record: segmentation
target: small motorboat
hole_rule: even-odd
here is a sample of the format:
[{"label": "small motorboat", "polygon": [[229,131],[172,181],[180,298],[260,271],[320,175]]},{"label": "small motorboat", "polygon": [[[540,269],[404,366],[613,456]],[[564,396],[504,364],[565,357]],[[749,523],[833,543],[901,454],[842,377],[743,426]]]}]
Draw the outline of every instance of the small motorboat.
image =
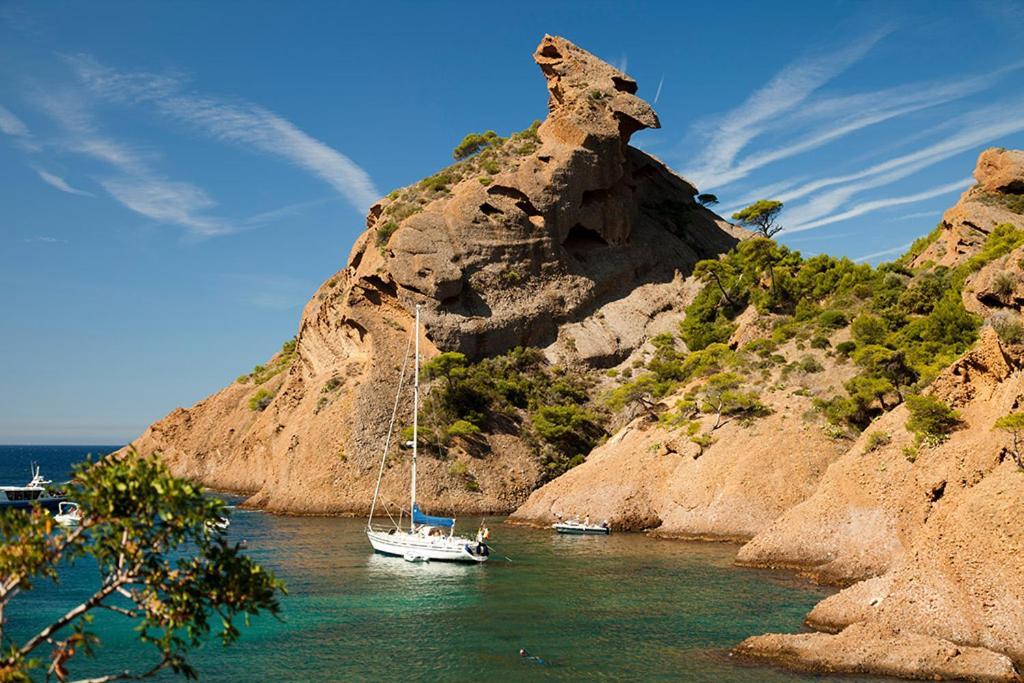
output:
[{"label": "small motorboat", "polygon": [[64,501],[59,503],[58,509],[54,516],[55,521],[61,525],[67,527],[73,527],[77,526],[81,523],[82,519],[81,511],[77,503]]},{"label": "small motorboat", "polygon": [[219,517],[215,520],[211,520],[207,521],[207,526],[211,529],[226,530],[230,525],[230,520],[226,517]]},{"label": "small motorboat", "polygon": [[597,524],[590,524],[588,519],[583,523],[575,519],[565,521],[561,521],[552,525],[552,528],[561,534],[580,535],[608,535],[611,531],[607,521]]}]

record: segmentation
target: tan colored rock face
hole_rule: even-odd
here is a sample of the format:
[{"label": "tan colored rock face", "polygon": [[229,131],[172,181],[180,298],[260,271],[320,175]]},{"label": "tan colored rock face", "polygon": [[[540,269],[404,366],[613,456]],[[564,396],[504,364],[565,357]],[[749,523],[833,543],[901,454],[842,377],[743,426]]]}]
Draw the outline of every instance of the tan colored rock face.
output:
[{"label": "tan colored rock face", "polygon": [[979,251],[991,231],[998,225],[1008,223],[1024,229],[1024,216],[1010,208],[1015,205],[1011,201],[1024,194],[1024,151],[992,148],[981,153],[973,175],[978,183],[963,193],[956,205],[946,211],[940,224],[941,232],[938,239],[926,248],[912,263],[912,267],[920,267],[928,263],[953,267],[957,266]]},{"label": "tan colored rock face", "polygon": [[982,190],[989,193],[1011,193],[1020,194],[1024,193],[1024,150],[1010,150],[999,148],[992,148],[981,153],[974,174]]},{"label": "tan colored rock face", "polygon": [[[562,38],[546,36],[534,55],[548,86],[550,114],[534,133],[518,135],[417,185],[397,191],[370,209],[366,231],[351,249],[347,266],[324,284],[305,308],[299,328],[296,358],[287,370],[263,386],[237,382],[187,410],[178,410],[152,426],[134,445],[143,452],[161,451],[175,471],[216,487],[253,493],[252,503],[274,511],[300,513],[362,513],[368,509],[415,304],[422,304],[426,335],[425,354],[457,350],[477,359],[519,346],[543,346],[551,359],[569,358],[596,366],[618,363],[646,340],[650,328],[686,305],[686,276],[697,260],[728,250],[742,233],[694,202],[695,189],[657,160],[627,145],[632,134],[645,127],[658,127],[658,119],[629,77]],[[435,512],[512,511],[536,487],[541,475],[532,452],[517,437],[490,437],[490,455],[480,459],[458,454],[481,491],[466,491],[465,480],[448,472],[452,463],[425,457],[420,462],[420,495],[425,506]],[[407,457],[399,451],[390,462],[383,495],[395,505],[407,500]],[[249,409],[249,400],[260,388],[277,393],[264,411]],[[399,417],[399,428],[411,422],[408,409]]]}]

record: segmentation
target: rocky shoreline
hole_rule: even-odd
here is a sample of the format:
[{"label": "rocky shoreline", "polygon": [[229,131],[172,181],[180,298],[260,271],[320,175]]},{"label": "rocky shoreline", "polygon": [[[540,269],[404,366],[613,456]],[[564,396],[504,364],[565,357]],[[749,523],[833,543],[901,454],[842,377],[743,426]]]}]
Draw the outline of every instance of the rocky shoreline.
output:
[{"label": "rocky shoreline", "polygon": [[[548,86],[549,116],[542,122],[375,204],[344,268],[323,284],[304,309],[297,336],[266,364],[188,409],[179,409],[153,425],[131,445],[142,453],[160,453],[176,473],[222,490],[252,493],[245,505],[281,514],[358,516],[367,512],[414,305],[424,305],[426,357],[457,352],[467,362],[495,357],[519,346],[537,347],[551,365],[576,371],[594,396],[605,396],[635,380],[665,352],[676,375],[619,410],[582,465],[552,472],[539,457],[538,434],[522,428],[530,403],[500,416],[506,428],[464,427],[443,456],[422,458],[420,501],[435,514],[511,514],[508,523],[547,526],[560,517],[587,514],[623,531],[646,531],[658,537],[742,543],[736,565],[790,570],[842,590],[821,602],[806,618],[814,633],[760,635],[737,645],[736,656],[812,672],[881,674],[920,679],[1019,680],[1024,654],[1024,479],[994,421],[1024,406],[1024,344],[1000,339],[995,327],[1018,318],[1024,303],[1024,246],[997,242],[1024,224],[1014,208],[1024,194],[1024,151],[988,150],[979,159],[974,186],[945,215],[941,227],[891,270],[900,287],[963,277],[956,304],[985,322],[976,344],[934,375],[925,393],[958,412],[958,428],[926,444],[911,432],[900,384],[879,390],[860,409],[871,413],[854,437],[823,417],[831,399],[842,398],[864,365],[849,349],[889,353],[879,342],[855,344],[843,310],[772,313],[746,303],[717,343],[695,347],[704,371],[688,370],[674,335],[693,304],[719,295],[697,264],[743,250],[749,236],[694,200],[698,190],[656,159],[628,145],[633,132],[661,124],[632,79],[564,39],[546,35],[533,56]],[[708,403],[709,377],[717,377],[748,412],[730,417]],[[383,498],[404,501],[407,462],[389,459]],[[775,272],[744,281],[774,295]],[[719,280],[723,301],[734,302]],[[850,262],[831,264],[853,273]]]}]

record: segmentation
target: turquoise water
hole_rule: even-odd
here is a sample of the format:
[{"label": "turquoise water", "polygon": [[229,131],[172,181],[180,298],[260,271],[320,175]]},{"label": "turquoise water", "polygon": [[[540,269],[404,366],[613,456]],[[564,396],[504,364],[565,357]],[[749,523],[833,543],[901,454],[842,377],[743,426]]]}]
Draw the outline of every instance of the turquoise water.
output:
[{"label": "turquoise water", "polygon": [[[736,546],[652,540],[640,535],[613,534],[609,537],[569,537],[490,522],[498,555],[485,565],[416,564],[373,554],[363,534],[364,521],[356,519],[279,517],[235,509],[228,535],[247,542],[251,553],[285,579],[289,588],[281,621],[260,617],[230,649],[209,642],[192,658],[206,681],[280,680],[284,681],[433,680],[626,680],[791,681],[805,678],[775,669],[745,666],[729,658],[727,649],[753,633],[799,630],[805,613],[826,594],[780,573],[733,568]],[[8,633],[17,636],[62,610],[95,586],[95,569],[82,564],[65,570],[60,586],[45,586],[15,600],[8,612]],[[72,670],[76,676],[109,671],[111,666],[143,666],[147,654],[126,629],[107,627],[100,662]],[[0,474],[8,472],[12,456],[0,446]],[[517,656],[520,647],[545,660],[543,664]]]}]

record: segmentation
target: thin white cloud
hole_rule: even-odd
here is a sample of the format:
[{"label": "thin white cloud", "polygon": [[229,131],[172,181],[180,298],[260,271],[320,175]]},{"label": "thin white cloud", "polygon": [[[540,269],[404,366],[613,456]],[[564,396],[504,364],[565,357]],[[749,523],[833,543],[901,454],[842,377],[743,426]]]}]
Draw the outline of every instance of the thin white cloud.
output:
[{"label": "thin white cloud", "polygon": [[95,196],[88,192],[72,187],[68,182],[59,176],[37,168],[36,171],[39,177],[46,183],[57,189],[70,194],[81,196]]},{"label": "thin white cloud", "polygon": [[788,233],[805,231],[842,221],[886,208],[922,201],[964,189],[974,183],[973,178],[967,178],[909,195],[892,197],[864,202],[846,211],[825,216],[816,220],[796,225],[786,229]]},{"label": "thin white cloud", "polygon": [[653,99],[653,104],[657,104],[661,94],[665,79],[663,74],[659,81],[655,95]]},{"label": "thin white cloud", "polygon": [[30,243],[55,244],[63,243],[67,243],[67,240],[53,237],[51,236],[34,236],[36,237],[25,238],[23,242]]},{"label": "thin white cloud", "polygon": [[939,210],[925,211],[915,212],[898,217],[894,220],[908,220],[920,218],[933,218],[938,219],[943,213],[941,209]]},{"label": "thin white cloud", "polygon": [[131,101],[151,104],[164,115],[197,127],[216,139],[277,156],[319,177],[330,185],[360,211],[364,211],[380,197],[368,174],[349,158],[323,142],[311,136],[286,119],[258,105],[248,102],[181,92],[179,77],[145,73],[123,73],[102,65],[89,56],[79,55],[67,58],[89,90],[114,101]]},{"label": "thin white cloud", "polygon": [[778,194],[774,198],[789,204],[813,193],[812,199],[787,210],[787,220],[796,226],[814,223],[822,217],[833,214],[859,194],[867,190],[891,184],[956,155],[976,149],[1001,137],[1024,130],[1024,114],[1014,113],[1024,111],[1024,100],[971,113],[959,118],[961,131],[925,147],[852,173],[819,179]]},{"label": "thin white cloud", "polygon": [[75,91],[66,89],[53,89],[36,94],[36,101],[65,131],[66,139],[57,142],[59,150],[84,155],[111,166],[117,175],[101,179],[100,184],[111,197],[133,212],[162,223],[181,226],[201,237],[228,234],[232,229],[228,222],[205,213],[216,206],[216,202],[201,188],[191,183],[166,179],[152,168],[153,154],[142,152],[101,132],[93,119],[88,101]]},{"label": "thin white cloud", "polygon": [[831,54],[820,54],[799,60],[786,67],[713,126],[707,145],[695,168],[684,174],[703,187],[716,187],[725,184],[724,178],[728,176],[739,153],[768,127],[771,122],[801,106],[812,94],[866,55],[892,29],[886,28],[875,32]]},{"label": "thin white cloud", "polygon": [[[901,86],[870,92],[823,98],[807,102],[800,108],[766,126],[765,130],[773,129],[811,131],[781,145],[752,154],[712,173],[702,184],[718,187],[726,186],[769,164],[813,150],[863,129],[925,109],[938,106],[989,89],[1008,74],[1024,68],[1024,61],[1019,61],[984,74],[951,81],[931,82]],[[813,122],[825,121],[824,125],[814,127]]]},{"label": "thin white cloud", "polygon": [[229,228],[220,220],[203,215],[205,211],[215,207],[216,203],[200,188],[188,183],[167,180],[154,177],[132,178],[123,177],[101,180],[101,185],[117,200],[132,211],[160,222],[181,225],[202,236],[212,236],[230,232]]},{"label": "thin white cloud", "polygon": [[347,157],[324,143],[310,136],[285,119],[259,106],[246,103],[238,105],[212,98],[175,97],[161,100],[157,103],[159,108],[166,113],[203,129],[218,139],[257,149],[266,153],[278,156],[318,176],[340,193],[361,212],[367,210],[380,196],[367,173]]},{"label": "thin white cloud", "polygon": [[23,122],[8,109],[0,104],[0,131],[8,135],[15,137],[27,137],[30,135],[29,130]]},{"label": "thin white cloud", "polygon": [[912,243],[908,243],[898,246],[868,254],[853,259],[854,261],[859,263],[873,260],[880,257],[903,253],[912,246]]}]

